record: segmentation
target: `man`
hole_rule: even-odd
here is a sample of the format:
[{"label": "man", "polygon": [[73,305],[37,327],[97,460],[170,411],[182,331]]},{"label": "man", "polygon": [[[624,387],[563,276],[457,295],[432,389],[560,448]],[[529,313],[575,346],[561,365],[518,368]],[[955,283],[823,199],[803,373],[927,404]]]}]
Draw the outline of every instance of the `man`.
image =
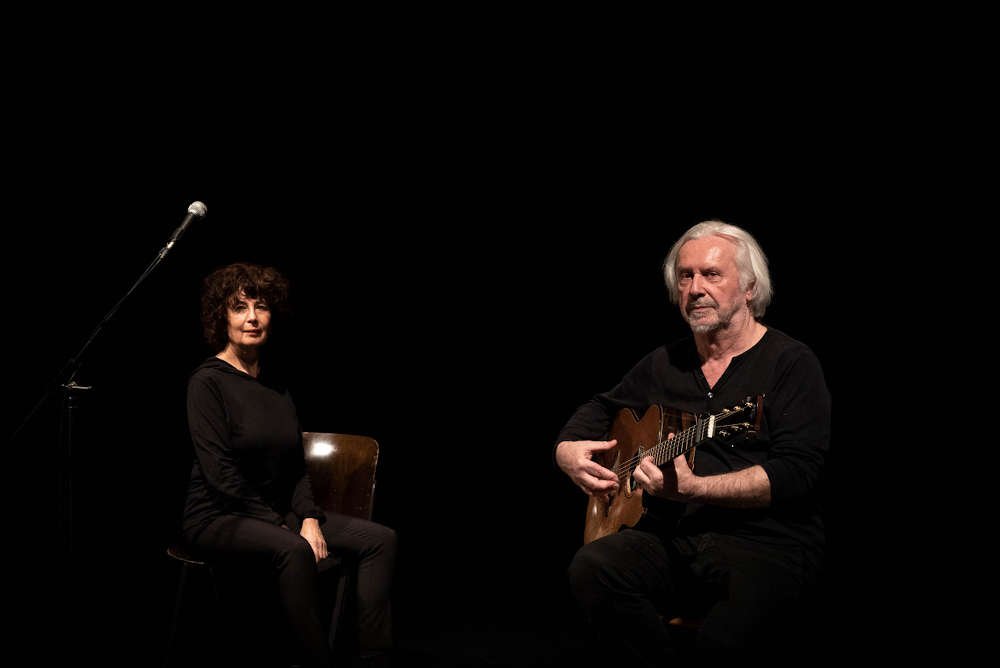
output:
[{"label": "man", "polygon": [[580,406],[559,434],[555,462],[585,493],[612,505],[622,500],[629,480],[597,462],[619,445],[607,439],[615,417],[625,408],[640,414],[654,404],[677,414],[716,414],[749,398],[762,396],[759,426],[752,438],[707,438],[697,443],[694,471],[682,455],[657,466],[651,456],[642,457],[631,476],[642,493],[643,513],[639,521],[583,545],[568,569],[573,593],[613,654],[630,659],[636,665],[662,665],[674,655],[669,631],[663,620],[695,605],[704,618],[697,635],[698,648],[717,649],[763,648],[778,653],[792,642],[788,625],[821,567],[825,534],[819,508],[821,480],[829,444],[830,398],[819,362],[809,347],[760,322],[773,294],[765,255],[756,240],[744,230],[717,220],[695,224],[674,244],[663,265],[669,294],[693,335],[648,353],[613,389]]}]

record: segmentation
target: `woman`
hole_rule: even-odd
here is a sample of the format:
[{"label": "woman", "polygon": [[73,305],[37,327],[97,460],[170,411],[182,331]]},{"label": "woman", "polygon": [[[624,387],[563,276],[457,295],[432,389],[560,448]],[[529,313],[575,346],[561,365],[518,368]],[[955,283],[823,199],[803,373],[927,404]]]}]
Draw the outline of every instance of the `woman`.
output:
[{"label": "woman", "polygon": [[350,552],[358,562],[357,594],[359,643],[363,655],[383,655],[392,646],[389,595],[395,552],[395,532],[383,525],[344,515],[326,514],[315,505],[305,463],[300,428],[292,398],[262,361],[262,349],[271,336],[272,317],[281,313],[287,303],[288,282],[275,268],[237,262],[212,272],[205,280],[200,312],[206,340],[215,352],[194,371],[188,383],[187,404],[188,422],[196,456],[192,470],[183,520],[183,536],[192,546],[220,560],[263,570],[275,578],[281,608],[303,656],[312,666],[331,666],[330,649],[320,616],[318,565],[333,550]]}]

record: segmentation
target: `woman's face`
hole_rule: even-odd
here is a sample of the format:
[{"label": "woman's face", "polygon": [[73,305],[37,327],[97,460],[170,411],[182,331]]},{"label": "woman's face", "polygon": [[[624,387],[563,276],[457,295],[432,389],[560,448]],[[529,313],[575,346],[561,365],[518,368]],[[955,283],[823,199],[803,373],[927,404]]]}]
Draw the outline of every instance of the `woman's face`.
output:
[{"label": "woman's face", "polygon": [[240,292],[235,301],[227,307],[228,331],[228,338],[231,345],[237,347],[250,347],[262,345],[266,340],[268,335],[271,313],[266,301],[247,297],[244,292]]}]

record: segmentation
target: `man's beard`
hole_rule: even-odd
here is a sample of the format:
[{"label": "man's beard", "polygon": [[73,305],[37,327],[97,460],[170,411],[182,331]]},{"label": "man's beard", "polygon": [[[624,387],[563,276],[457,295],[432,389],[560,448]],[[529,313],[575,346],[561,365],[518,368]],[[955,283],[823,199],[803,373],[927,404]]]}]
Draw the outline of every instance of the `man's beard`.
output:
[{"label": "man's beard", "polygon": [[714,308],[716,319],[711,322],[702,322],[701,317],[697,320],[692,320],[690,313],[685,310],[684,317],[694,333],[707,333],[726,328],[730,325],[733,317],[739,308],[738,304],[727,311],[722,311],[719,307],[718,303],[713,300],[711,303],[696,304],[696,306],[705,306]]}]

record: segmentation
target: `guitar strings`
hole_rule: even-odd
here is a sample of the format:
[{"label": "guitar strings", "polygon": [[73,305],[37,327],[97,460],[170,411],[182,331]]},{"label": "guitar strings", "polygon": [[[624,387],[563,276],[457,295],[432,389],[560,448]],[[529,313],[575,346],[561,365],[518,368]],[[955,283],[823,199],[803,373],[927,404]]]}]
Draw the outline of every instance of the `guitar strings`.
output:
[{"label": "guitar strings", "polygon": [[[644,451],[641,455],[637,454],[616,467],[615,472],[620,482],[630,477],[632,472],[638,465],[642,458],[653,455],[655,461],[664,462],[672,460],[696,443],[695,436],[700,427],[703,431],[709,420],[705,421],[692,425],[680,432],[676,433],[673,439],[666,439]],[[722,411],[712,416],[718,421],[729,414],[743,412],[742,408],[735,408]],[[666,457],[661,457],[665,452],[669,453]]]},{"label": "guitar strings", "polygon": [[[636,455],[620,464],[615,471],[620,481],[630,476],[632,471],[637,467],[642,458],[653,455],[655,460],[660,458],[664,451],[677,450],[666,457],[662,458],[662,461],[672,460],[691,445],[698,427],[703,425],[693,425],[675,435],[673,439],[667,439],[646,450],[640,455]],[[684,447],[671,448],[671,445]]]}]

